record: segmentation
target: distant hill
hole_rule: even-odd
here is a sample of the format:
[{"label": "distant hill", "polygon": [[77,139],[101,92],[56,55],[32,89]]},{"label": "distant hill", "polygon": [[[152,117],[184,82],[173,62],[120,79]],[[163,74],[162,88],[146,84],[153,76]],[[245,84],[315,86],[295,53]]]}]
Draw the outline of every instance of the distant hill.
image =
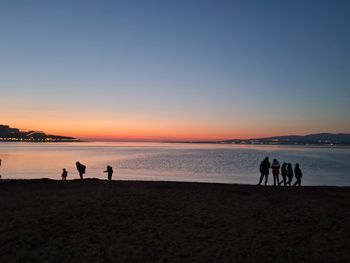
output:
[{"label": "distant hill", "polygon": [[18,128],[11,128],[10,126],[6,125],[0,125],[0,141],[20,141],[41,142],[67,142],[78,141],[78,139],[71,137],[55,135],[46,134],[46,133],[39,131],[27,131],[29,132],[19,130]]},{"label": "distant hill", "polygon": [[246,139],[245,140],[239,139],[234,139],[221,141],[221,143],[240,144],[265,144],[288,145],[308,145],[306,144],[315,145],[350,145],[350,134],[345,134],[341,133],[337,134],[329,133],[321,133],[317,134],[313,134],[301,136],[301,135],[278,136],[262,138]]}]

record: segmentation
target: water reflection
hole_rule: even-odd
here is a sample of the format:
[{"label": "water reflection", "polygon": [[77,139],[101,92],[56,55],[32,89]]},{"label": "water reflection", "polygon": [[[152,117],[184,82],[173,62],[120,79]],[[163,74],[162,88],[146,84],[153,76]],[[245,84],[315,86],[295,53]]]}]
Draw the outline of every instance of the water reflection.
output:
[{"label": "water reflection", "polygon": [[307,185],[350,185],[350,179],[348,175],[350,168],[350,148],[342,148],[309,147],[295,146],[235,145],[187,144],[147,143],[127,143],[96,142],[92,143],[53,143],[49,144],[35,143],[0,143],[0,157],[2,164],[0,171],[2,178],[47,178],[60,179],[62,168],[65,167],[69,173],[68,180],[79,178],[74,164],[78,160],[87,165],[86,177],[104,178],[103,169],[110,163],[115,169],[114,179],[133,180],[163,180],[238,183],[256,184],[259,174],[258,167],[261,160],[266,156],[277,159],[281,162],[300,163],[305,176],[303,183]]}]

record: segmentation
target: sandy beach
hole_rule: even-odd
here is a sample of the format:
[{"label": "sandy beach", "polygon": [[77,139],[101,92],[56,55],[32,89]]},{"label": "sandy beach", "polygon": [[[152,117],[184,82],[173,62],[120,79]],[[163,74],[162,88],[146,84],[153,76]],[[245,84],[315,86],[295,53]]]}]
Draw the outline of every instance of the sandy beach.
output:
[{"label": "sandy beach", "polygon": [[110,182],[92,179],[81,181],[75,180],[66,182],[44,179],[40,180],[0,180],[0,262],[350,262],[350,187],[304,187],[300,188],[264,187],[245,185],[161,182],[115,181]]}]

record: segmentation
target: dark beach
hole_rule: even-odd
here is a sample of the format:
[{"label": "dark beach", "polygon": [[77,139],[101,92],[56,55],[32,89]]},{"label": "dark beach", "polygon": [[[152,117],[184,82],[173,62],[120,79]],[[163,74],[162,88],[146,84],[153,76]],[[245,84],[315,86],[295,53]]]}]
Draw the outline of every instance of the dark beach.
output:
[{"label": "dark beach", "polygon": [[350,187],[309,187],[295,188],[193,183],[120,181],[109,182],[100,180],[69,181],[65,182],[44,179],[40,180],[0,180],[0,262],[350,262]]}]

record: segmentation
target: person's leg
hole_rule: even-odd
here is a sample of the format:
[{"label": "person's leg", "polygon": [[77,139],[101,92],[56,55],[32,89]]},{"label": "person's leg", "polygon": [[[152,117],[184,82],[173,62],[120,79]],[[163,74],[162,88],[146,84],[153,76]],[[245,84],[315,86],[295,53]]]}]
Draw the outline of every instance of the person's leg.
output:
[{"label": "person's leg", "polygon": [[296,178],[296,182],[292,185],[295,186],[300,186],[300,178]]},{"label": "person's leg", "polygon": [[80,177],[81,181],[83,179],[83,175],[82,172],[79,172]]},{"label": "person's leg", "polygon": [[258,185],[261,185],[261,183],[264,177],[264,175],[265,174],[261,173]]},{"label": "person's leg", "polygon": [[273,174],[273,179],[274,181],[273,186],[276,186],[276,180],[277,178],[275,174]]},{"label": "person's leg", "polygon": [[267,185],[268,179],[268,174],[265,174],[265,187]]}]

